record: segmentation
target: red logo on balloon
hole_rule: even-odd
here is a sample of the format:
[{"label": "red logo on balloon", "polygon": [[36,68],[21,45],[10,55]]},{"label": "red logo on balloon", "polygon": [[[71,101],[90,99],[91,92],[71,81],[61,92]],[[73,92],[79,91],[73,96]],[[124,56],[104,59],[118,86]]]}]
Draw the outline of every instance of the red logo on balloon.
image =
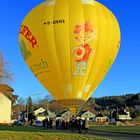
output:
[{"label": "red logo on balloon", "polygon": [[37,46],[37,41],[35,37],[34,37],[32,33],[27,26],[23,25],[21,25],[19,34],[21,34],[31,43],[32,47],[32,48],[36,48]]}]

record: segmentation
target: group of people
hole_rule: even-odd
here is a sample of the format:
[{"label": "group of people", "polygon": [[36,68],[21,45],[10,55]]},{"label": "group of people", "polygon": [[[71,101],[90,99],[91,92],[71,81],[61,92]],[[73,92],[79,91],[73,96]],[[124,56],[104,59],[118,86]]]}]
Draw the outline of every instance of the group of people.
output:
[{"label": "group of people", "polygon": [[89,124],[89,120],[87,118],[83,119],[79,118],[79,119],[72,118],[72,120],[70,120],[70,125],[71,123],[70,127],[71,125],[71,131],[74,132],[76,130],[78,130],[78,133],[81,134],[83,130],[85,130],[85,134],[88,133]]},{"label": "group of people", "polygon": [[86,118],[84,119],[72,117],[70,120],[66,119],[68,120],[64,119],[55,119],[57,120],[53,119],[48,119],[47,117],[44,121],[43,119],[43,128],[45,129],[49,129],[64,130],[71,130],[71,132],[79,131],[78,132],[80,135],[81,133],[82,135],[83,129],[85,134],[88,133],[89,124],[89,120]]}]

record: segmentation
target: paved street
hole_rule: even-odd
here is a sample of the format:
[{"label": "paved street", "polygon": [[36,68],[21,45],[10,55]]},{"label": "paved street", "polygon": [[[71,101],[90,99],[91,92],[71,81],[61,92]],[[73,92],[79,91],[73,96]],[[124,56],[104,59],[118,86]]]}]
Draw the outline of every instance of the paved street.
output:
[{"label": "paved street", "polygon": [[91,130],[90,129],[89,134],[101,137],[108,138],[114,140],[140,140],[140,135],[133,134],[121,133],[115,133],[109,132],[95,131]]}]

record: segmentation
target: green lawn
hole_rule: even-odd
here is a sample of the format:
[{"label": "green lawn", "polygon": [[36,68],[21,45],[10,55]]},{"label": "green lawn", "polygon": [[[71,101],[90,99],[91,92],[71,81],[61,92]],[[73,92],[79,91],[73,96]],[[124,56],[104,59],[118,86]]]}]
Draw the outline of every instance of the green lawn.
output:
[{"label": "green lawn", "polygon": [[40,128],[33,127],[27,126],[0,126],[0,140],[106,140],[106,139],[94,137],[94,136],[87,135],[83,135],[82,133],[82,135],[74,133],[72,133],[69,131],[65,131],[57,130],[59,131],[53,130],[44,130]]},{"label": "green lawn", "polygon": [[89,129],[92,130],[106,131],[111,132],[120,132],[127,133],[140,134],[140,126],[93,126]]}]

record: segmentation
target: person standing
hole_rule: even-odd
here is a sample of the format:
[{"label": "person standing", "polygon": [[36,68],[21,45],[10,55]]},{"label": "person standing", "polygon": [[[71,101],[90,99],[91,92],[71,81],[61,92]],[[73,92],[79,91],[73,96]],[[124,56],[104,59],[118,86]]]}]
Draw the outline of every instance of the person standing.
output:
[{"label": "person standing", "polygon": [[43,127],[45,131],[46,128],[46,119],[44,119],[43,122]]},{"label": "person standing", "polygon": [[80,118],[78,121],[77,125],[78,129],[78,133],[81,134],[83,129],[83,120]]},{"label": "person standing", "polygon": [[84,121],[85,127],[84,125],[85,130],[85,134],[88,133],[89,125],[89,121],[86,117],[85,119],[85,123]]},{"label": "person standing", "polygon": [[74,116],[70,122],[71,126],[71,132],[74,132],[75,128],[75,119]]}]

